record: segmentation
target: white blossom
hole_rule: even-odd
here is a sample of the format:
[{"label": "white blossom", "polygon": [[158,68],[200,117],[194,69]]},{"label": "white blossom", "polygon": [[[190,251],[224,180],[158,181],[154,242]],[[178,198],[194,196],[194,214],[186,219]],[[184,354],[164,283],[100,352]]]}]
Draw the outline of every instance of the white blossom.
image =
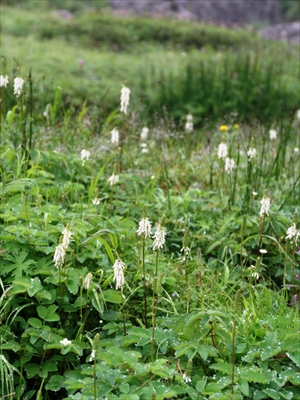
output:
[{"label": "white blossom", "polygon": [[150,220],[146,217],[147,218],[142,218],[139,223],[139,227],[137,231],[137,233],[140,237],[140,235],[144,235],[145,238],[150,237],[151,237],[151,224]]},{"label": "white blossom", "polygon": [[117,129],[115,127],[111,132],[111,143],[114,144],[118,145],[119,141],[119,133]]},{"label": "white blossom", "polygon": [[157,226],[155,234],[153,235],[154,241],[153,246],[153,250],[157,250],[162,249],[166,239],[165,238],[167,234],[167,231],[165,227],[162,227],[160,223]]},{"label": "white blossom", "polygon": [[272,128],[269,132],[270,141],[271,140],[275,140],[277,137],[277,131],[273,129]]},{"label": "white blossom", "polygon": [[93,206],[94,205],[99,205],[100,203],[100,199],[99,198],[96,198],[92,199]]},{"label": "white blossom", "polygon": [[62,245],[64,244],[61,244],[57,246],[56,247],[53,259],[55,267],[58,268],[60,268],[64,263],[66,251],[66,248]]},{"label": "white blossom", "polygon": [[182,376],[184,381],[187,383],[189,383],[193,380],[190,379],[192,378],[188,376],[184,373]]},{"label": "white blossom", "polygon": [[260,276],[259,275],[259,274],[256,269],[256,266],[252,265],[248,268],[249,272],[250,270],[251,276],[252,277],[257,280],[258,280]]},{"label": "white blossom", "polygon": [[72,343],[72,341],[71,341],[66,338],[64,338],[64,339],[60,341],[60,344],[64,347],[68,345],[71,345]]},{"label": "white blossom", "polygon": [[147,140],[148,136],[149,130],[147,127],[144,127],[143,126],[142,131],[140,136],[141,140]]},{"label": "white blossom", "polygon": [[68,226],[66,226],[62,232],[63,236],[62,245],[66,250],[69,247],[70,241],[73,234],[70,230]]},{"label": "white blossom", "polygon": [[230,173],[235,167],[236,169],[236,165],[234,160],[230,158],[226,157],[225,162],[225,171]]},{"label": "white blossom", "polygon": [[193,116],[190,114],[189,113],[186,117],[186,120],[185,129],[188,133],[189,132],[193,131]]},{"label": "white blossom", "polygon": [[95,358],[95,350],[93,349],[90,356],[89,360],[90,362],[94,360],[93,359]]},{"label": "white blossom", "polygon": [[260,212],[259,214],[261,218],[264,215],[269,215],[270,205],[270,199],[268,197],[264,197],[260,202],[261,206]]},{"label": "white blossom", "polygon": [[83,286],[87,289],[89,289],[91,285],[93,277],[93,274],[91,273],[87,273],[87,274],[83,283]]},{"label": "white blossom", "polygon": [[16,77],[14,80],[14,93],[17,97],[21,95],[23,91],[23,86],[25,81],[21,78],[20,77]]},{"label": "white blossom", "polygon": [[121,104],[120,111],[123,112],[125,113],[123,114],[127,114],[127,108],[129,104],[130,90],[130,89],[124,86],[123,86],[121,90]]},{"label": "white blossom", "polygon": [[265,249],[261,249],[258,251],[262,254],[266,254],[267,252],[267,250]]},{"label": "white blossom", "polygon": [[110,183],[110,186],[112,186],[119,182],[119,177],[120,176],[113,174],[108,178],[108,182]]},{"label": "white blossom", "polygon": [[255,157],[256,157],[257,153],[257,150],[254,148],[249,148],[248,152],[247,153],[247,154],[249,158],[249,160],[250,160]]},{"label": "white blossom", "polygon": [[222,143],[220,143],[218,147],[218,158],[221,159],[226,159],[226,158],[228,154],[228,148],[226,144]]},{"label": "white blossom", "polygon": [[286,233],[287,233],[286,239],[292,240],[293,239],[294,239],[296,243],[300,234],[300,231],[297,230],[295,222],[291,227],[288,228]]},{"label": "white blossom", "polygon": [[295,147],[294,150],[294,152],[298,153],[299,152],[299,148]]},{"label": "white blossom", "polygon": [[9,82],[9,78],[6,74],[5,76],[1,75],[0,76],[0,87],[4,87],[6,88]]},{"label": "white blossom", "polygon": [[83,166],[85,165],[85,161],[89,160],[91,152],[90,154],[90,151],[83,149],[81,152],[82,167]]},{"label": "white blossom", "polygon": [[124,285],[125,282],[123,270],[125,268],[125,264],[119,259],[117,259],[114,264],[113,266],[114,272],[114,279],[112,280],[116,281],[116,289],[117,291],[120,287],[122,289]]}]

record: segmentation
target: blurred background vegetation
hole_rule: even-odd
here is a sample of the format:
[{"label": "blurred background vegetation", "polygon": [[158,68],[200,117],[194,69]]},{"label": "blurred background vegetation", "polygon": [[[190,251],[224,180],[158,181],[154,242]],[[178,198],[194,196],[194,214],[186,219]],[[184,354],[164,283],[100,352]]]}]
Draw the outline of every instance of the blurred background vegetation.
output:
[{"label": "blurred background vegetation", "polygon": [[[59,89],[60,115],[79,113],[83,105],[88,109],[95,108],[101,120],[119,106],[119,94],[123,83],[132,90],[131,110],[136,110],[143,120],[154,123],[159,118],[170,118],[179,123],[189,111],[194,114],[196,125],[214,124],[217,119],[243,121],[259,121],[270,125],[284,117],[288,118],[300,105],[299,47],[282,42],[268,41],[260,38],[252,27],[233,29],[189,21],[114,14],[109,11],[107,1],[49,0],[4,0],[1,6],[1,38],[2,74],[7,73],[12,78],[17,74],[25,78],[31,70],[34,82],[34,96],[39,99],[40,114],[42,119],[45,107],[54,101],[54,95]],[[296,1],[281,0],[281,6],[288,20],[297,16]],[[6,97],[4,106],[7,110],[15,104],[12,89]],[[68,10],[71,14],[60,12],[56,9]]]}]

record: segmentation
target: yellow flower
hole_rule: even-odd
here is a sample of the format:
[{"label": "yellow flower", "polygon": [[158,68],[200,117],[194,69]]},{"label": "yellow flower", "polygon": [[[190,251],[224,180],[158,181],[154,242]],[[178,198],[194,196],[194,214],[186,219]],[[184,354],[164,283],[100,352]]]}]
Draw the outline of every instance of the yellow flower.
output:
[{"label": "yellow flower", "polygon": [[239,129],[239,125],[237,124],[235,124],[234,127],[234,129]]},{"label": "yellow flower", "polygon": [[229,129],[227,125],[221,125],[219,128],[220,131],[228,131],[228,129]]}]

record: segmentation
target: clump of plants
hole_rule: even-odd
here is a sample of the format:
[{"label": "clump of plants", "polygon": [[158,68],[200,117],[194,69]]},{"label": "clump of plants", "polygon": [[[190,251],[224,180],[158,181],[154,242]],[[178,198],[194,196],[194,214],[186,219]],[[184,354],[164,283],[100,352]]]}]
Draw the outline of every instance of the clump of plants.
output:
[{"label": "clump of plants", "polygon": [[143,126],[131,106],[133,94],[127,85],[122,86],[120,107],[106,117],[101,136],[95,134],[93,111],[87,106],[75,120],[66,109],[62,122],[58,116],[58,103],[48,104],[42,119],[35,115],[34,85],[32,76],[25,80],[20,69],[13,78],[5,74],[0,77],[2,106],[9,89],[13,92],[15,105],[1,112],[1,196],[0,345],[1,397],[11,399],[164,399],[177,397],[183,399],[296,399],[300,396],[299,351],[296,345],[299,333],[299,217],[296,210],[300,200],[299,171],[299,111],[269,127],[257,124],[255,128],[235,123],[217,124],[209,133],[195,129],[193,114],[188,114],[179,127],[166,118],[152,126]]}]

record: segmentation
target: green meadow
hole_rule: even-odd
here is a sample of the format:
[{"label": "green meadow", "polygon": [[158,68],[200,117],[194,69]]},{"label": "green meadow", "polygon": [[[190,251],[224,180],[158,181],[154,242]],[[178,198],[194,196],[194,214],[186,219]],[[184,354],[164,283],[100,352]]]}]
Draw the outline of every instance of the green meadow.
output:
[{"label": "green meadow", "polygon": [[299,47],[261,39],[253,29],[232,30],[214,26],[170,19],[113,15],[100,2],[94,11],[89,10],[90,3],[68,2],[73,18],[63,19],[45,1],[1,4],[0,159],[1,178],[0,187],[0,399],[69,400],[124,399],[128,400],[201,399],[300,399],[299,299],[300,287],[300,218],[300,98]]}]

